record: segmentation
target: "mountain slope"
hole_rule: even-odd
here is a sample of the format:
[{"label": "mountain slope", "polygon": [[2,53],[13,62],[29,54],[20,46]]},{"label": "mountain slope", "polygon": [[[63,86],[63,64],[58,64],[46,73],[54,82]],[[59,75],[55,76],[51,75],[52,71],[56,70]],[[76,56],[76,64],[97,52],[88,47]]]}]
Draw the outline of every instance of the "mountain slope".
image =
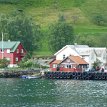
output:
[{"label": "mountain slope", "polygon": [[[68,23],[71,23],[73,26],[75,31],[75,35],[92,35],[96,36],[99,35],[106,34],[107,30],[106,24],[107,22],[107,7],[106,9],[107,1],[105,0],[0,0],[0,14],[11,14],[15,12],[16,11],[23,11],[27,16],[32,17],[34,23],[38,23],[42,27],[43,31],[47,32],[48,30],[49,25],[57,21],[59,16],[59,15],[63,15]],[[47,37],[44,36],[41,40],[42,47],[41,48],[40,53],[44,52],[45,51],[50,53],[49,50],[48,41]],[[99,26],[98,24],[103,24]],[[46,42],[43,42],[44,41]]]}]

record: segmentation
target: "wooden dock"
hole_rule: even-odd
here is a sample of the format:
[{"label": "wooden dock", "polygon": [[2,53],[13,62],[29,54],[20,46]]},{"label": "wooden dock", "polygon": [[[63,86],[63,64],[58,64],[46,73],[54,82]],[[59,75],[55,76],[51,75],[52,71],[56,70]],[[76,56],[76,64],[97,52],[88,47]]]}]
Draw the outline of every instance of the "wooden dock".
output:
[{"label": "wooden dock", "polygon": [[50,79],[67,79],[80,80],[107,80],[107,72],[45,72],[44,74],[45,78]]}]

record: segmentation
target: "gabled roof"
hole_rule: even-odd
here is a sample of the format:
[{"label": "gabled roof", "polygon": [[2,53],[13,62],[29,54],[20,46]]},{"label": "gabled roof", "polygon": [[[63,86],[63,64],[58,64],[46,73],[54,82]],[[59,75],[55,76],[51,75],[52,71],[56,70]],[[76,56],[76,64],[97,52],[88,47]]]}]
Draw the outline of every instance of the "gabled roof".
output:
[{"label": "gabled roof", "polygon": [[66,46],[68,45],[65,46],[54,54],[55,56],[68,47]]},{"label": "gabled roof", "polygon": [[55,64],[59,64],[63,61],[61,60],[56,60],[51,63]]},{"label": "gabled roof", "polygon": [[[80,53],[76,50],[83,48],[81,49],[87,49],[88,48],[89,50],[89,46],[87,45],[67,45],[65,46],[53,55],[56,55],[60,53],[60,52],[69,47],[70,48],[74,50],[75,50],[75,53],[76,51],[78,55]],[[77,48],[79,49],[76,49]]]},{"label": "gabled roof", "polygon": [[87,45],[80,45],[74,44],[76,45],[66,45],[72,48],[89,48],[89,46]]},{"label": "gabled roof", "polygon": [[80,55],[90,55],[90,53],[91,53],[93,49],[92,49],[88,47],[89,48],[75,48],[75,49],[79,54]]},{"label": "gabled roof", "polygon": [[52,62],[50,63],[56,64],[60,64],[66,60],[68,58],[74,62],[79,65],[80,64],[88,64],[86,61],[79,56],[75,56],[71,55],[70,56],[66,58],[63,60],[55,60]]},{"label": "gabled roof", "polygon": [[67,57],[69,58],[73,61],[78,64],[88,64],[85,60],[78,56],[72,56],[74,55]]},{"label": "gabled roof", "polygon": [[97,47],[93,47],[94,50],[97,56],[97,57],[101,57],[103,53],[107,51],[106,47],[98,48],[100,47],[95,48]]},{"label": "gabled roof", "polygon": [[[8,49],[10,49],[10,52],[14,52],[20,43],[20,41],[3,41],[3,50]],[[0,40],[0,49],[2,49],[2,42]]]}]

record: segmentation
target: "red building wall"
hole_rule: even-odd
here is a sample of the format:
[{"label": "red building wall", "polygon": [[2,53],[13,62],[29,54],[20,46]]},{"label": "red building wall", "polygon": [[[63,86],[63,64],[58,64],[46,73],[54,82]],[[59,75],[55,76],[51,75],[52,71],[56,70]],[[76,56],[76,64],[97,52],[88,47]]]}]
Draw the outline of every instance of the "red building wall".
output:
[{"label": "red building wall", "polygon": [[[7,48],[5,51],[4,49],[3,58],[10,58],[10,64],[13,64],[13,53],[7,53]],[[0,49],[0,59],[2,59],[2,53]]]},{"label": "red building wall", "polygon": [[[82,68],[68,68],[60,67],[59,71],[60,71],[63,72],[61,71],[66,72],[82,72]],[[57,68],[53,68],[53,63],[51,63],[50,66],[50,70],[53,71],[57,71]]]},{"label": "red building wall", "polygon": [[[20,43],[18,47],[17,48],[13,54],[13,63],[16,64],[21,61],[22,58],[26,55],[26,51],[23,47],[21,43]],[[23,53],[21,53],[21,49],[23,49]],[[17,49],[19,50],[19,53],[17,53]],[[16,56],[18,59],[18,61],[16,61]]]},{"label": "red building wall", "polygon": [[[10,58],[10,64],[16,64],[21,61],[21,59],[25,56],[27,52],[26,51],[23,47],[21,43],[20,43],[15,51],[16,52],[11,53],[7,53],[7,48],[5,51],[4,49],[3,57],[6,58]],[[0,48],[0,59],[2,59],[2,53]],[[19,49],[19,53],[17,53],[17,49]],[[21,49],[23,49],[23,53],[21,53]],[[16,56],[18,59],[18,61],[16,61]]]}]

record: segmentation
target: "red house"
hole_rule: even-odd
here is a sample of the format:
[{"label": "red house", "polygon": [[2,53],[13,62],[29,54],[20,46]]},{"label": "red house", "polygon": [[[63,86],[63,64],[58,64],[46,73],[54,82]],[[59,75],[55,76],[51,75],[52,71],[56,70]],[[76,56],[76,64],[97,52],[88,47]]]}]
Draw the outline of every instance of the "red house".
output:
[{"label": "red house", "polygon": [[69,57],[65,58],[62,60],[55,60],[54,58],[54,60],[50,62],[50,67],[51,71],[58,71],[71,72],[76,72],[80,71],[81,72],[85,70],[88,66],[88,64],[85,60],[78,56],[72,56],[70,55]]},{"label": "red house", "polygon": [[[0,42],[0,59],[6,58],[6,59],[10,61],[9,67],[13,67],[18,65],[16,64],[21,61],[21,60],[26,54],[27,53],[25,49],[21,43],[20,41],[2,41],[4,42]],[[3,52],[2,50],[3,48]]]}]

